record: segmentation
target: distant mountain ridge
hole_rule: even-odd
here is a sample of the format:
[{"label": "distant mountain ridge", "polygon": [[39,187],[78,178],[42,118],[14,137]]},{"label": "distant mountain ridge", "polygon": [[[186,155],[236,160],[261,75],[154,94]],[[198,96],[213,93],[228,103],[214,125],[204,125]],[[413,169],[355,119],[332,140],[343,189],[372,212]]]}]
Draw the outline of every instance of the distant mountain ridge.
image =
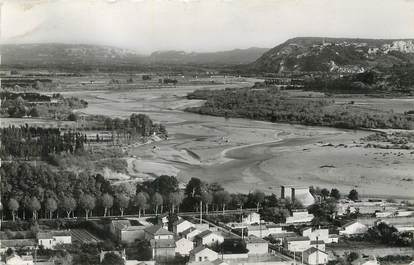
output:
[{"label": "distant mountain ridge", "polygon": [[183,51],[158,51],[151,54],[148,59],[152,62],[171,63],[178,63],[201,64],[245,64],[253,62],[270,49],[264,48],[251,47],[246,49],[237,49],[225,51],[211,52],[206,52],[202,53],[196,52],[187,53]]},{"label": "distant mountain ridge", "polygon": [[197,64],[201,65],[206,64],[232,65],[253,63],[256,60],[269,49],[265,48],[258,48],[238,49],[226,51],[197,53],[197,52],[188,53],[181,51],[157,51],[148,56],[142,55],[132,50],[118,48],[114,47],[97,45],[48,43],[42,43],[40,44],[7,44],[1,45],[2,63],[7,65],[20,64],[35,64],[46,65],[50,64],[54,65],[59,64],[152,64],[157,63],[164,64]]},{"label": "distant mountain ridge", "polygon": [[357,73],[376,66],[390,67],[395,64],[414,63],[414,39],[363,39],[341,38],[303,37],[289,39],[289,40],[269,50],[253,63],[249,65],[249,69],[262,72],[307,71],[317,71],[347,73]]}]

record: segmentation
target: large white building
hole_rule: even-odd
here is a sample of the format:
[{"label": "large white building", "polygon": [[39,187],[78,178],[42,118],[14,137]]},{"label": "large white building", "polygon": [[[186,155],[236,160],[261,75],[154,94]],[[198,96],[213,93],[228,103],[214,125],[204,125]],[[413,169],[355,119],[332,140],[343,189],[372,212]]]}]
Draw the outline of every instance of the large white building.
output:
[{"label": "large white building", "polygon": [[303,261],[307,264],[312,265],[318,265],[327,264],[328,260],[328,254],[325,252],[316,248],[313,247],[306,250],[302,253],[303,257]]},{"label": "large white building", "polygon": [[245,238],[246,248],[249,250],[248,255],[261,255],[266,254],[269,252],[268,247],[268,241],[265,240],[261,238],[251,235]]},{"label": "large white building", "polygon": [[188,260],[195,262],[212,261],[217,260],[219,256],[218,253],[210,249],[205,246],[200,246],[190,251],[190,259]]},{"label": "large white building", "polygon": [[46,249],[53,249],[55,246],[63,244],[71,244],[72,242],[72,237],[70,231],[43,231],[37,233],[37,237],[38,243],[39,246],[43,246]]},{"label": "large white building", "polygon": [[368,231],[368,227],[365,225],[357,221],[352,221],[342,226],[342,230],[339,231],[339,235],[349,237],[363,234]]}]

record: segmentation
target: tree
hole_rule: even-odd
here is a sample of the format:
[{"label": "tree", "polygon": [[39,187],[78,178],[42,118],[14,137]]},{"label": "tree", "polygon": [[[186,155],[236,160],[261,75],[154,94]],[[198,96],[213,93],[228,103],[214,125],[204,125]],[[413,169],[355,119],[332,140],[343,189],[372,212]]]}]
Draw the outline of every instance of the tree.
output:
[{"label": "tree", "polygon": [[37,109],[38,108],[33,107],[35,108],[32,108],[29,112],[29,116],[34,117],[39,117],[39,113]]},{"label": "tree", "polygon": [[82,194],[79,198],[79,205],[85,212],[85,217],[87,220],[89,216],[89,212],[93,210],[95,207],[96,203],[95,199],[92,195],[86,194]]},{"label": "tree", "polygon": [[49,219],[52,219],[53,211],[54,213],[57,209],[57,205],[56,201],[52,198],[48,198],[46,201],[45,207],[48,212],[49,210]]},{"label": "tree", "polygon": [[77,206],[77,202],[76,201],[72,196],[66,196],[62,199],[61,204],[61,208],[66,211],[67,215],[67,218],[70,218],[70,214],[75,210]]},{"label": "tree", "polygon": [[67,119],[70,121],[77,121],[78,120],[78,116],[74,113],[71,113],[69,114]]},{"label": "tree", "polygon": [[33,219],[37,220],[37,212],[41,209],[41,205],[39,201],[36,197],[32,197],[30,201],[28,207],[29,205],[29,208],[32,212],[33,215]]},{"label": "tree", "polygon": [[102,260],[101,265],[125,265],[125,262],[123,258],[117,254],[112,252],[109,252],[105,254],[103,259]]},{"label": "tree", "polygon": [[229,193],[226,191],[219,191],[214,193],[214,200],[217,204],[222,206],[222,211],[224,215],[225,212],[225,208],[227,204],[231,201],[231,197]]},{"label": "tree", "polygon": [[359,258],[359,254],[355,252],[350,252],[347,256],[347,260],[350,264],[351,263],[357,259]]},{"label": "tree", "polygon": [[116,201],[121,214],[121,216],[123,216],[125,209],[128,208],[130,199],[131,198],[124,194],[117,194],[116,197]]},{"label": "tree", "polygon": [[177,206],[178,208],[181,203],[183,199],[182,193],[181,195],[180,192],[174,192],[170,194],[169,193],[168,199],[171,208],[170,209],[172,212],[173,214],[175,211],[175,209]]},{"label": "tree", "polygon": [[204,185],[202,181],[200,179],[192,177],[186,186],[185,193],[187,197],[195,197],[196,195],[200,196]]},{"label": "tree", "polygon": [[332,190],[331,188],[330,197],[331,197],[337,200],[339,200],[341,196],[339,190],[335,188],[333,188]]},{"label": "tree", "polygon": [[133,198],[133,205],[138,208],[138,214],[140,218],[142,210],[147,207],[147,197],[144,192],[138,192]]},{"label": "tree", "polygon": [[205,206],[206,210],[206,214],[208,214],[209,209],[209,205],[211,205],[213,201],[213,195],[210,193],[206,191],[205,191],[201,193],[201,199]]},{"label": "tree", "polygon": [[357,201],[359,198],[358,192],[354,189],[352,189],[349,193],[348,198],[353,201]]},{"label": "tree", "polygon": [[13,198],[11,198],[8,203],[8,207],[12,213],[13,221],[13,222],[15,221],[15,217],[16,213],[17,212],[19,208],[19,204],[17,200]]},{"label": "tree", "polygon": [[113,198],[110,194],[106,193],[102,195],[101,199],[101,203],[104,208],[104,215],[106,218],[108,210],[108,209],[112,208],[113,204]]},{"label": "tree", "polygon": [[329,195],[330,194],[328,189],[324,188],[321,190],[321,196],[323,197],[324,201]]},{"label": "tree", "polygon": [[263,202],[265,198],[265,194],[263,192],[256,190],[253,194],[253,198],[256,204],[257,212],[259,211],[259,207],[262,202],[263,204]]},{"label": "tree", "polygon": [[159,206],[163,205],[163,197],[157,192],[155,193],[154,194],[151,199],[153,206],[155,206],[155,214],[158,215],[158,210]]}]

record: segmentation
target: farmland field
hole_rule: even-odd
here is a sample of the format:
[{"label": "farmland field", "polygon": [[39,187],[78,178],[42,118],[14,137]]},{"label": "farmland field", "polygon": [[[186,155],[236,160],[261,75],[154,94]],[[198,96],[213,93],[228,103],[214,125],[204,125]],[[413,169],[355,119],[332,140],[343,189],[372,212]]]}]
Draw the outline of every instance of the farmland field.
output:
[{"label": "farmland field", "polygon": [[71,229],[70,231],[72,236],[72,240],[75,242],[77,242],[87,244],[96,244],[101,242],[103,241],[99,238],[95,236],[86,230],[84,229]]}]

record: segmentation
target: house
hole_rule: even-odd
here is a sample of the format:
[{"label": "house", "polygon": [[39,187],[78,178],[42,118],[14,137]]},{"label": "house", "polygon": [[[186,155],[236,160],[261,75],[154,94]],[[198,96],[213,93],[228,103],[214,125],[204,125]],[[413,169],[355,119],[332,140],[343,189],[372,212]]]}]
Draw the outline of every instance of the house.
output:
[{"label": "house", "polygon": [[302,255],[303,259],[303,260],[306,264],[313,265],[327,264],[328,260],[328,255],[327,253],[316,248],[313,247],[303,251]]},{"label": "house", "polygon": [[305,209],[303,210],[296,210],[292,211],[292,215],[291,216],[286,218],[286,222],[287,224],[300,223],[308,223],[312,221],[314,217],[314,215],[313,214],[309,214],[307,210]]},{"label": "house", "polygon": [[6,265],[32,265],[34,264],[33,260],[33,256],[29,255],[20,256],[16,254],[12,254],[12,255],[6,258]]},{"label": "house", "polygon": [[248,255],[258,255],[267,254],[269,245],[268,246],[268,241],[265,240],[261,238],[257,237],[253,235],[251,235],[246,238],[245,237],[246,248],[249,250]]},{"label": "house", "polygon": [[260,214],[256,213],[257,212],[253,212],[251,213],[250,213],[246,216],[244,217],[243,215],[242,222],[243,224],[247,224],[251,225],[252,224],[256,224],[260,223]]},{"label": "house", "polygon": [[303,205],[306,207],[311,205],[314,204],[315,200],[309,190],[309,187],[305,187],[288,185],[282,185],[281,188],[281,198],[284,199],[289,197],[292,201],[295,200],[299,201]]},{"label": "house", "polygon": [[202,232],[202,231],[199,230],[195,228],[189,228],[181,232],[181,236],[184,238],[189,239],[187,240],[193,241],[194,237]]},{"label": "house", "polygon": [[144,239],[145,237],[145,240],[149,241],[153,239],[155,240],[166,239],[173,239],[175,234],[167,230],[160,225],[153,225],[153,226],[145,228],[144,230],[145,234]]},{"label": "house", "polygon": [[205,246],[199,246],[190,251],[190,258],[189,260],[194,262],[211,261],[217,260],[219,257],[218,253],[210,249]]},{"label": "house", "polygon": [[205,245],[210,246],[214,244],[220,244],[224,241],[224,237],[220,234],[213,232],[209,230],[206,230],[195,236],[194,240],[197,247],[198,246]]},{"label": "house", "polygon": [[313,247],[318,249],[322,251],[325,251],[325,242],[322,240],[312,240],[310,241],[310,245],[311,249]]},{"label": "house", "polygon": [[42,232],[38,232],[37,235],[38,244],[42,246],[46,249],[53,249],[56,245],[63,244],[71,244],[72,242],[72,237],[70,231],[44,231]]},{"label": "house", "polygon": [[338,241],[338,236],[336,235],[330,235],[328,229],[313,229],[309,227],[302,230],[302,236],[306,236],[310,238],[311,242],[312,241],[320,240],[324,242],[324,244],[335,243],[339,242]]},{"label": "house", "polygon": [[176,244],[174,239],[152,239],[151,238],[150,243],[152,250],[152,258],[158,261],[167,261],[173,259],[174,259],[175,255]]},{"label": "house", "polygon": [[282,245],[285,239],[297,236],[298,235],[294,232],[287,232],[285,231],[281,233],[276,233],[268,235],[276,242],[277,245]]},{"label": "house", "polygon": [[247,227],[247,231],[248,235],[253,235],[257,237],[262,238],[269,236],[270,232],[266,225],[262,224],[252,224]]},{"label": "house", "polygon": [[294,237],[286,238],[283,243],[284,248],[290,251],[295,252],[302,252],[310,248],[310,241],[309,237],[295,236],[297,237]]},{"label": "house", "polygon": [[190,254],[190,251],[194,249],[194,243],[191,241],[185,238],[180,238],[182,239],[178,239],[175,243],[176,245],[175,252],[178,253],[183,256],[186,256]]},{"label": "house", "polygon": [[348,223],[343,226],[341,231],[339,231],[339,235],[343,236],[350,237],[363,234],[368,231],[368,227],[365,225],[357,221],[353,221]]},{"label": "house", "polygon": [[174,223],[173,230],[174,233],[177,234],[178,234],[190,228],[194,228],[195,226],[194,224],[184,219],[179,219],[178,221]]},{"label": "house", "polygon": [[111,221],[110,230],[111,232],[119,242],[132,243],[139,238],[140,240],[145,238],[145,234],[144,229],[146,228],[142,224],[135,220],[132,220],[122,219],[120,220],[113,220]]},{"label": "house", "polygon": [[213,261],[207,261],[209,260],[205,261],[198,262],[196,261],[188,262],[187,265],[229,265],[229,264],[220,259],[217,259]]}]

